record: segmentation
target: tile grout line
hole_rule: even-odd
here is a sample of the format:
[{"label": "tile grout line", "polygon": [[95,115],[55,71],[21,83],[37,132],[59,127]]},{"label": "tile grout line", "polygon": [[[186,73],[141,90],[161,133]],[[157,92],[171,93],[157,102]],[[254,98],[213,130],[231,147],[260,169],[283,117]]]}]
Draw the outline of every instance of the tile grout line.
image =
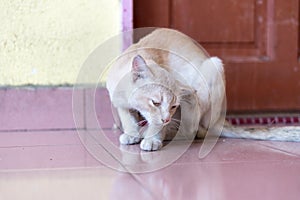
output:
[{"label": "tile grout line", "polygon": [[[11,132],[21,132],[19,133],[24,132],[49,132],[54,131],[52,132],[69,131],[85,130],[87,131],[98,131],[101,129],[93,128],[95,129],[89,128],[91,129],[83,128],[55,128],[53,129],[6,129],[0,130],[0,133]],[[106,131],[113,131],[113,129],[111,128],[104,128],[101,130]]]}]

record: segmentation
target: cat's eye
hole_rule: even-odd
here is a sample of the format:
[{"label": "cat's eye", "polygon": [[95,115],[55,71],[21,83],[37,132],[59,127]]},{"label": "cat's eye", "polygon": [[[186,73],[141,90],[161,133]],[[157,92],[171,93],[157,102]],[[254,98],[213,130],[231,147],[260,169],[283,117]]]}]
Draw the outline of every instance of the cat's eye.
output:
[{"label": "cat's eye", "polygon": [[170,108],[173,109],[177,108],[177,105],[174,105]]},{"label": "cat's eye", "polygon": [[152,100],[153,105],[157,107],[161,105],[161,103],[160,102],[156,102]]}]

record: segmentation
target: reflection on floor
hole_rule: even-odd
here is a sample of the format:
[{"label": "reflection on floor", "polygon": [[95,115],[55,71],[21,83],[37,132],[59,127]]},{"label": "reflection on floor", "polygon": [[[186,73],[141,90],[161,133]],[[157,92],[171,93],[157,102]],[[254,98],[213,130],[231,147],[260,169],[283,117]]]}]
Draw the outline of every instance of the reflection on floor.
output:
[{"label": "reflection on floor", "polygon": [[138,145],[126,146],[121,146],[123,151],[118,151],[120,147],[118,141],[119,132],[106,131],[102,142],[96,136],[102,134],[96,131],[89,133],[94,140],[85,139],[84,143],[88,145],[87,150],[82,144],[76,131],[22,132],[0,132],[0,199],[6,200],[23,199],[21,200],[48,199],[86,199],[90,200],[97,199],[206,199],[219,200],[228,199],[232,200],[249,199],[281,199],[298,200],[300,196],[300,144],[291,142],[278,142],[229,139],[220,138],[208,156],[203,159],[198,158],[199,150],[203,141],[194,141],[191,145],[181,141],[176,141],[171,147],[167,146],[159,152],[140,152]]}]

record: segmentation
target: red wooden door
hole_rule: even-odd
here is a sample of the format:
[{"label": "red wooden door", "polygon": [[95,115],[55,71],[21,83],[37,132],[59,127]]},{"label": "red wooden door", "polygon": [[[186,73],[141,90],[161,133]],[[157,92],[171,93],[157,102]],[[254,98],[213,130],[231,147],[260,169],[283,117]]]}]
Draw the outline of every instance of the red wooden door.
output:
[{"label": "red wooden door", "polygon": [[299,40],[299,28],[298,24],[299,18],[299,0],[208,0],[134,0],[134,27],[167,27],[176,29],[185,33],[199,42],[208,51],[210,55],[216,55],[223,59],[225,63],[227,96],[227,107],[230,112],[300,111],[300,89]]}]

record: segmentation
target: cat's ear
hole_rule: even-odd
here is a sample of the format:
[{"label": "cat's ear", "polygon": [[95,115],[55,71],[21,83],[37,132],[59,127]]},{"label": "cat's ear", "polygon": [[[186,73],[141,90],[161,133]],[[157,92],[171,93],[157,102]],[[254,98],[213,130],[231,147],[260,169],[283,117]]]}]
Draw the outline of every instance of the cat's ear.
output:
[{"label": "cat's ear", "polygon": [[146,78],[150,76],[152,74],[144,59],[144,58],[139,55],[138,55],[134,57],[132,63],[132,70],[133,80],[134,82],[139,79]]}]

